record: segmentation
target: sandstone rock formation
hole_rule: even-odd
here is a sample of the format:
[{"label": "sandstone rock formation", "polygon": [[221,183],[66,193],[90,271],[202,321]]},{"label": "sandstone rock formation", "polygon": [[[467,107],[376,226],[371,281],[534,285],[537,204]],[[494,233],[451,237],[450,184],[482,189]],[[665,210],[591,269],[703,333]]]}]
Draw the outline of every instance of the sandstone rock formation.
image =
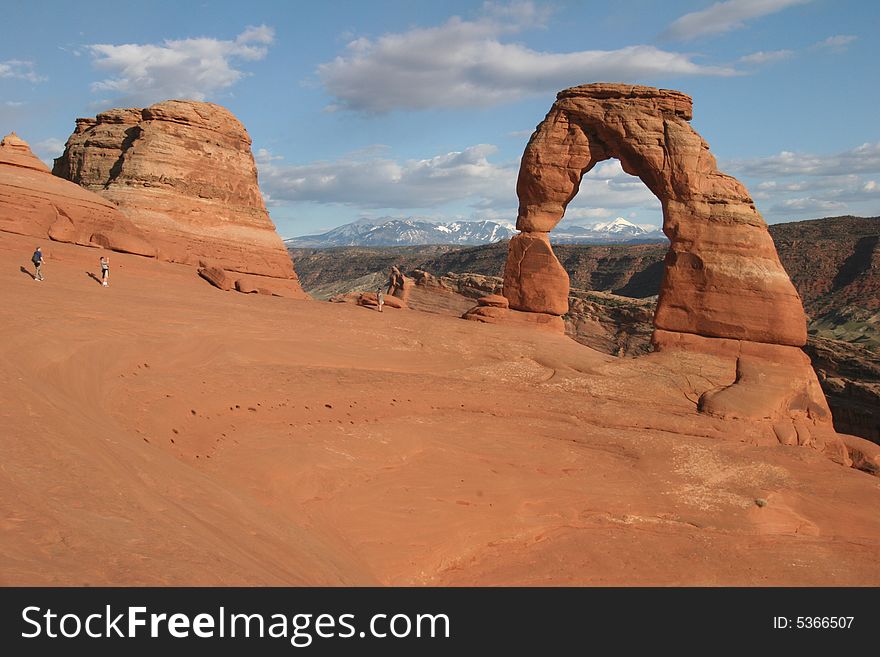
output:
[{"label": "sandstone rock formation", "polygon": [[[370,308],[378,308],[378,298],[376,292],[367,292],[359,294],[351,295],[351,298],[333,298],[332,301],[336,302],[352,300],[359,305]],[[395,296],[385,295],[383,298],[383,306],[388,308],[401,309],[407,306],[402,300]]]},{"label": "sandstone rock formation", "polygon": [[[327,300],[332,303],[350,303],[372,309],[378,309],[378,297],[376,292],[356,292],[351,292],[338,294],[331,297]],[[384,308],[402,309],[408,306],[397,297],[385,295],[383,298],[383,304]]]},{"label": "sandstone rock formation", "polygon": [[488,307],[509,308],[509,301],[503,295],[495,294],[491,294],[478,299],[478,305]]},{"label": "sandstone rock formation", "polygon": [[654,349],[698,352],[735,362],[735,377],[729,384],[703,393],[698,409],[721,418],[749,419],[769,423],[781,443],[810,445],[828,452],[834,459],[847,463],[847,452],[831,427],[831,414],[808,359],[800,349],[806,342],[806,319],[799,296],[779,260],[767,227],[742,183],[718,170],[706,142],[689,126],[693,106],[690,97],[676,91],[617,84],[589,84],[561,91],[550,111],[531,138],[523,154],[517,187],[520,204],[516,228],[522,232],[511,240],[502,289],[512,309],[540,317],[564,315],[568,308],[568,276],[551,251],[548,236],[577,192],[582,176],[600,162],[616,156],[625,172],[640,178],[662,203],[665,233],[671,242],[654,320]]},{"label": "sandstone rock formation", "polygon": [[268,280],[255,285],[288,296],[304,297],[288,254],[270,219],[257,184],[257,173],[250,147],[251,141],[243,125],[225,108],[210,103],[170,100],[142,109],[113,109],[90,118],[77,119],[75,131],[68,140],[63,156],[55,160],[54,175],[67,179],[110,200],[157,246],[159,259],[195,265],[201,260],[233,274],[255,275]]},{"label": "sandstone rock formation", "polygon": [[518,234],[510,240],[508,257],[504,272],[504,294],[508,299],[512,308],[523,311],[544,313],[561,316],[567,312],[568,306],[569,277],[565,270],[554,255],[547,232],[529,232]]},{"label": "sandstone rock formation", "polygon": [[229,291],[235,288],[237,282],[231,278],[224,269],[214,266],[201,266],[198,270],[199,275],[214,286],[224,291]]},{"label": "sandstone rock formation", "polygon": [[0,230],[26,235],[89,246],[96,246],[146,256],[155,256],[156,250],[133,225],[111,202],[72,183],[52,176],[47,166],[32,153],[27,143],[12,132],[0,141]]},{"label": "sandstone rock formation", "polygon": [[[880,313],[869,309],[880,304],[877,292],[880,268],[871,268],[862,247],[869,237],[880,234],[880,218],[842,217],[768,226],[779,256],[803,300],[810,321],[810,339],[805,348],[812,361],[833,416],[835,430],[880,442]],[[312,297],[323,299],[353,291],[374,290],[386,281],[386,272],[394,261],[417,283],[406,304],[411,309],[457,317],[474,308],[475,301],[485,295],[500,294],[508,243],[473,247],[426,246],[389,249],[338,248],[334,249],[291,249],[300,279]],[[563,317],[566,335],[587,346],[612,355],[632,357],[652,352],[653,314],[662,279],[666,244],[616,245],[585,245],[563,244],[552,247],[570,277],[569,310]],[[735,377],[735,365],[730,368],[732,382]],[[848,305],[858,300],[859,307]]]},{"label": "sandstone rock formation", "polygon": [[[545,235],[559,222],[569,201],[576,195],[581,177],[599,162],[616,156],[626,172],[639,177],[663,203],[664,231],[672,242],[666,260],[666,271],[655,322],[658,328],[702,335],[801,346],[806,338],[800,299],[779,261],[767,229],[746,189],[736,179],[719,172],[706,142],[690,127],[692,100],[680,92],[628,85],[590,84],[562,91],[544,121],[538,127],[524,152],[517,187],[520,203],[517,228],[529,237]],[[531,304],[528,299],[513,296],[512,306],[521,310],[548,312],[548,304]],[[504,289],[529,284],[514,280],[515,268],[507,269]],[[558,305],[566,304],[561,285],[556,292]]]},{"label": "sandstone rock formation", "polygon": [[390,274],[386,296],[396,298],[405,306],[412,288],[415,282],[404,275],[397,266],[392,266]]},{"label": "sandstone rock formation", "polygon": [[487,297],[482,297],[477,300],[478,305],[465,312],[461,318],[486,323],[498,323],[528,326],[559,334],[565,333],[565,323],[561,316],[545,313],[519,311],[495,302],[493,294]]}]

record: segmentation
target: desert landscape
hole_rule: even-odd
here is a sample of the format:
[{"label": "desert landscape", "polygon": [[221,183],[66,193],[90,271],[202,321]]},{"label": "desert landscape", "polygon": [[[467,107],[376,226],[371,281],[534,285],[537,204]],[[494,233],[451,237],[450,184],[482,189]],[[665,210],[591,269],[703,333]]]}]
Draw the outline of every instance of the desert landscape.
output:
[{"label": "desert landscape", "polygon": [[[836,430],[880,442],[880,295],[876,292],[880,279],[874,260],[878,257],[875,243],[880,227],[880,218],[836,217],[768,226],[780,259],[802,299],[807,316],[808,341],[805,346],[833,414]],[[398,262],[416,283],[408,307],[458,316],[470,308],[479,297],[502,290],[507,242],[477,246],[428,245],[422,246],[302,248],[294,245],[287,247],[297,264],[298,274],[307,292],[316,299],[353,300],[350,293],[373,288],[387,279],[388,268]],[[554,250],[570,279],[569,308],[564,317],[566,334],[589,347],[617,356],[637,356],[652,351],[653,315],[663,275],[663,261],[669,244],[639,244],[599,245],[554,243]]]},{"label": "desert landscape", "polygon": [[[388,639],[412,653],[422,612],[431,615],[430,653],[437,618],[461,645],[474,637],[523,646],[582,643],[584,632],[699,638],[733,635],[753,643],[817,636],[784,628],[870,632],[871,597],[880,586],[880,146],[876,120],[879,5],[849,0],[748,0],[593,3],[533,0],[290,3],[159,0],[146,4],[14,3],[0,49],[0,582],[6,593],[4,626],[33,653],[33,638],[53,640],[51,612],[62,637],[90,638],[95,600],[106,613],[108,638],[117,613],[160,612],[169,642],[180,637],[171,618],[191,612],[190,639],[200,642],[199,615],[218,619],[221,639],[225,611],[282,612],[285,643],[270,628],[262,647],[290,650],[289,631],[306,616],[315,638]],[[718,615],[705,589],[752,588]],[[357,616],[359,633],[321,634],[327,617]],[[599,587],[624,587],[631,618]],[[488,610],[493,586],[509,606]],[[146,639],[146,622],[126,637]]]},{"label": "desert landscape", "polygon": [[[632,85],[592,84],[564,90],[526,146],[518,186],[520,214],[501,281],[441,281],[442,272],[423,272],[388,291],[384,312],[376,312],[375,282],[322,303],[307,296],[265,209],[246,129],[227,109],[207,102],[169,101],[81,118],[51,172],[16,134],[0,145],[0,224],[2,463],[2,585],[441,585],[877,586],[880,582],[880,446],[837,430],[819,380],[805,351],[808,317],[763,221],[743,184],[718,170],[707,145],[690,126],[691,98],[679,92]],[[587,324],[572,328],[569,276],[548,240],[585,171],[611,156],[643,180],[664,204],[664,228],[670,240],[658,300],[640,316],[654,323],[644,349],[591,348],[604,334]],[[110,255],[110,286],[100,286],[98,257]],[[35,281],[30,257],[41,246],[43,281]]]},{"label": "desert landscape", "polygon": [[[773,445],[753,423],[718,420],[696,413],[696,397],[733,374],[711,359],[685,355],[614,359],[571,341],[525,328],[486,325],[406,310],[381,314],[356,306],[223,293],[195,278],[191,268],[116,253],[113,289],[105,291],[86,275],[95,262],[93,249],[47,243],[46,285],[39,288],[17,268],[34,239],[3,235],[3,283],[11,301],[3,309],[4,584],[379,584],[684,585],[877,584],[880,524],[873,509],[880,491],[877,477],[839,465],[813,449]],[[159,315],[164,322],[145,324],[144,318]]]}]

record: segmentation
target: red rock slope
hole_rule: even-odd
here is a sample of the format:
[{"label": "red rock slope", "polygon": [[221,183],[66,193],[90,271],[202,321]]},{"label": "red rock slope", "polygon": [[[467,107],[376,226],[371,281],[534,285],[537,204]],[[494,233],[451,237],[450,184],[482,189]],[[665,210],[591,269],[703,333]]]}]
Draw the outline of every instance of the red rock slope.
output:
[{"label": "red rock slope", "polygon": [[82,273],[94,262],[92,251],[67,244],[47,244],[46,282],[37,285],[17,268],[33,239],[0,232],[0,480],[0,585],[285,585],[448,585],[880,585],[880,479],[833,463],[814,450],[782,446],[754,421],[721,419],[697,411],[700,393],[733,377],[731,364],[713,355],[665,351],[634,359],[611,358],[561,336],[404,309],[381,313],[349,304],[310,303],[253,295],[225,295],[198,282],[188,267],[125,255],[115,256],[112,286],[104,289]]},{"label": "red rock slope", "polygon": [[155,257],[156,250],[128,220],[107,200],[74,184],[51,175],[47,166],[32,153],[27,143],[12,132],[0,141],[0,230],[15,233],[82,245],[103,246],[114,250]]}]

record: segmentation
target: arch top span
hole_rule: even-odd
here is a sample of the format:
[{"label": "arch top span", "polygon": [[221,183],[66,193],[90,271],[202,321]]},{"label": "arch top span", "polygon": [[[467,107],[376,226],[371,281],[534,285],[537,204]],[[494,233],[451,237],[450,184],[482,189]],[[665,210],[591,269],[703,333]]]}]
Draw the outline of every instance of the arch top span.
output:
[{"label": "arch top span", "polygon": [[679,91],[639,85],[630,85],[611,83],[590,83],[565,89],[557,93],[557,101],[572,98],[589,98],[597,100],[621,100],[629,103],[636,102],[642,102],[654,105],[656,111],[664,113],[677,115],[687,121],[691,121],[693,114],[693,102],[691,97],[684,93]]},{"label": "arch top span", "polygon": [[[548,235],[563,217],[567,205],[577,194],[583,175],[602,160],[617,158],[626,172],[640,178],[662,203],[664,232],[671,241],[654,326],[662,331],[802,347],[806,340],[806,322],[800,298],[779,261],[772,239],[746,188],[738,180],[719,171],[706,141],[688,124],[692,116],[692,98],[678,91],[634,85],[595,83],[564,89],[532,136],[523,154],[517,185],[519,201],[517,228],[521,233],[512,239],[503,288],[512,309],[562,315],[567,307],[568,279],[549,247]],[[527,279],[525,272],[540,273]]]}]

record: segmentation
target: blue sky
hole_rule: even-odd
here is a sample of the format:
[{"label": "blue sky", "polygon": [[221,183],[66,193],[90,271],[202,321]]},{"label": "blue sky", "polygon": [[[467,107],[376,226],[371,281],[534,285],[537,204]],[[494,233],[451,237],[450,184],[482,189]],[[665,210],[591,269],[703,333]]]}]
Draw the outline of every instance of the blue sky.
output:
[{"label": "blue sky", "polygon": [[[857,0],[595,1],[497,2],[398,0],[303,2],[173,2],[145,0],[113,4],[3,0],[7,24],[0,46],[0,134],[17,131],[45,161],[60,154],[76,119],[114,107],[143,106],[172,97],[219,102],[238,116],[250,133],[270,214],[284,237],[313,233],[361,218],[414,216],[439,220],[515,220],[517,164],[531,132],[544,117],[559,89],[595,81],[630,82],[681,90],[694,98],[694,128],[707,140],[722,169],[744,181],[768,223],[843,214],[880,215],[880,87],[878,83],[880,3]],[[565,219],[583,225],[620,216],[642,224],[660,224],[659,204],[639,180],[626,175],[612,159],[589,172]]]}]

